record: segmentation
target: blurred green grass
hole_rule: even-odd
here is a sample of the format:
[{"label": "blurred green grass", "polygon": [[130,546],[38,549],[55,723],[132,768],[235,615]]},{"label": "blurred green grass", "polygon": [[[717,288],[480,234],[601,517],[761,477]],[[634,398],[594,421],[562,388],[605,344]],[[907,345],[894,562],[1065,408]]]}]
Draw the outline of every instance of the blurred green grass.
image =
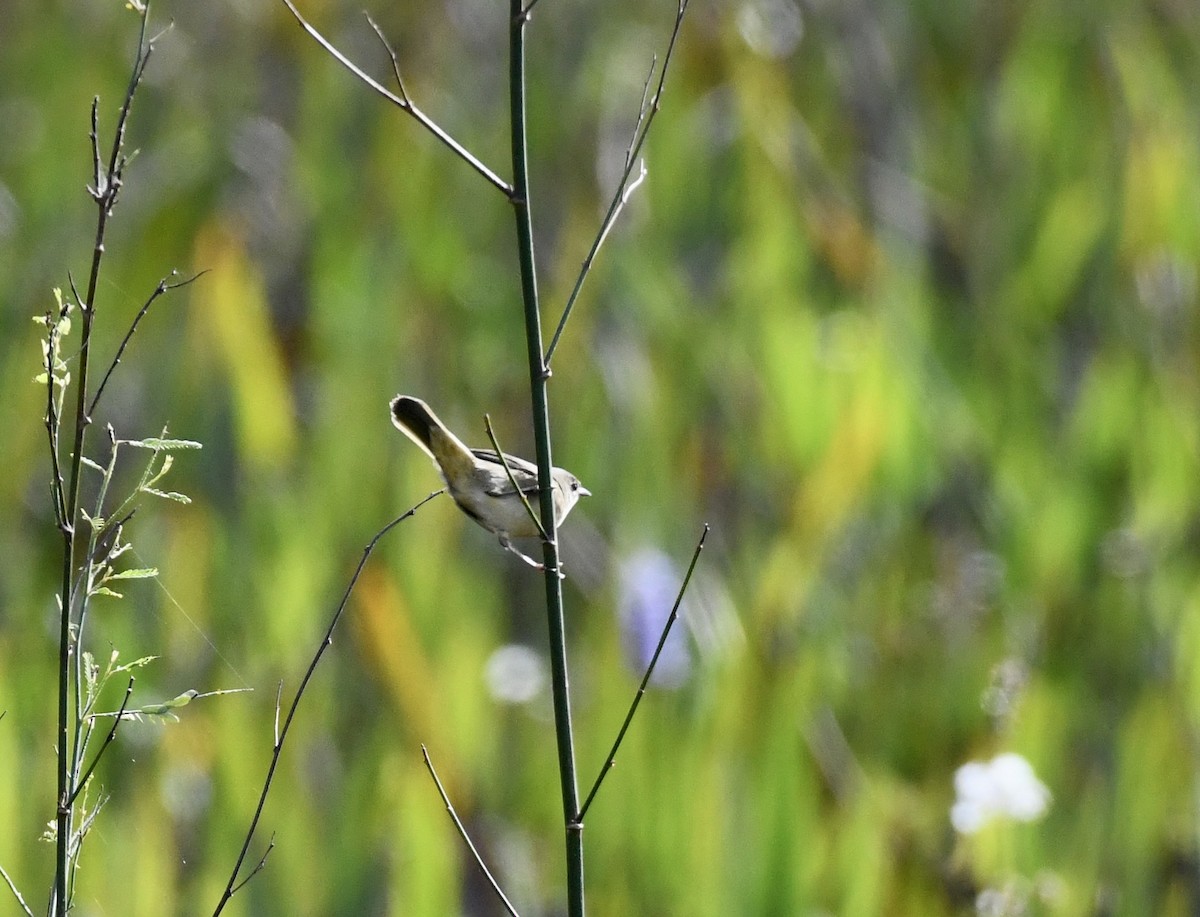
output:
[{"label": "blurred green grass", "polygon": [[[627,558],[651,547],[684,563],[703,520],[714,525],[688,632],[694,664],[685,685],[652,692],[587,823],[589,906],[593,914],[968,914],[982,889],[1006,890],[1033,914],[1188,914],[1198,910],[1196,744],[1200,691],[1198,264],[1200,18],[1186,3],[873,7],[754,0],[694,7],[646,156],[649,176],[607,244],[557,356],[551,390],[556,456],[595,492],[565,526],[572,680],[582,781],[601,763],[636,684],[619,613]],[[180,724],[129,728],[101,771],[110,799],[84,857],[80,912],[208,914],[217,900],[267,764],[276,684],[296,685],[364,543],[385,522],[437,486],[433,469],[386,422],[385,403],[398,391],[418,393],[475,443],[488,410],[507,449],[529,453],[527,382],[510,209],[472,173],[325,58],[275,3],[161,4],[154,16],[173,19],[133,113],[134,160],[109,242],[96,349],[108,355],[152,286],[170,267],[211,272],[151,314],[115,380],[105,417],[126,437],[171,430],[206,445],[178,462],[176,484],[195,504],[146,508],[131,535],[141,558],[163,576],[95,609],[94,648],[163,656],[138,682],[146,702],[194,688],[256,688],[185,709]],[[548,698],[507,706],[489,695],[484,667],[501,644],[544,645],[539,583],[444,501],[434,501],[381,546],[303,708],[262,828],[277,841],[268,866],[232,903],[231,914],[495,914],[420,764],[420,742],[524,915],[553,914],[561,897],[561,817]],[[89,255],[87,108],[96,93],[109,126],[126,80],[135,22],[119,3],[11,2],[0,46],[0,328],[0,445],[0,825],[0,862],[39,903],[53,857],[36,839],[53,812],[54,556],[33,316]],[[672,8],[545,1],[532,24],[530,118],[545,323],[552,328],[601,213],[652,53],[663,48]],[[503,12],[465,1],[372,11],[400,49],[409,88],[420,104],[493,167],[505,172]],[[956,767],[1010,749],[1026,756],[1054,796],[1045,818],[956,837],[947,819]],[[355,6],[330,0],[304,7],[317,25],[382,78],[387,64]]]}]

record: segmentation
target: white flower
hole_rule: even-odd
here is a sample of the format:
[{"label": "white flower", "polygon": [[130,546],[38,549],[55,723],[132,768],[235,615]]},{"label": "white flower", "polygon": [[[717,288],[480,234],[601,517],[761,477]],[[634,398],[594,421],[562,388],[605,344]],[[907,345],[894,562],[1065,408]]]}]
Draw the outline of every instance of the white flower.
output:
[{"label": "white flower", "polygon": [[1049,790],[1037,777],[1032,767],[1023,756],[1013,753],[1004,753],[987,762],[968,762],[956,771],[954,779],[956,798],[950,812],[951,823],[958,832],[966,834],[976,832],[993,817],[1004,816],[1020,821],[1032,821],[1041,816],[1048,807],[1051,797]]},{"label": "white flower", "polygon": [[529,647],[517,644],[510,644],[498,648],[488,660],[485,669],[485,680],[492,698],[504,703],[521,704],[533,700],[542,690],[546,682],[546,666],[537,653]]}]

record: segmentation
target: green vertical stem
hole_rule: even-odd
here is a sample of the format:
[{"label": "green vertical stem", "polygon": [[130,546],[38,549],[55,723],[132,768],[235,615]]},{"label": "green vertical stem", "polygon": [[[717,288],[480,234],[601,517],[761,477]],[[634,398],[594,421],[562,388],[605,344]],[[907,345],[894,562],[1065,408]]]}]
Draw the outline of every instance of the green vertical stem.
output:
[{"label": "green vertical stem", "polygon": [[535,266],[528,173],[525,100],[524,31],[528,19],[521,0],[510,0],[510,104],[513,181],[511,199],[515,212],[530,375],[533,424],[539,480],[539,505],[543,527],[548,536],[544,543],[545,582],[554,710],[565,827],[568,903],[568,917],[584,917],[582,824],[578,820],[578,793],[571,721],[563,606],[551,473],[552,463],[547,391],[548,370],[544,360]]},{"label": "green vertical stem", "polygon": [[73,757],[70,753],[69,736],[69,714],[71,642],[72,586],[77,540],[80,472],[86,432],[91,420],[86,411],[91,332],[94,318],[94,303],[104,251],[104,239],[108,215],[108,201],[101,201],[86,297],[79,304],[82,317],[81,348],[79,355],[74,438],[66,503],[66,525],[63,532],[64,540],[62,575],[59,660],[57,809],[56,816],[56,864],[53,914],[62,917],[67,911],[68,854],[71,830]]}]

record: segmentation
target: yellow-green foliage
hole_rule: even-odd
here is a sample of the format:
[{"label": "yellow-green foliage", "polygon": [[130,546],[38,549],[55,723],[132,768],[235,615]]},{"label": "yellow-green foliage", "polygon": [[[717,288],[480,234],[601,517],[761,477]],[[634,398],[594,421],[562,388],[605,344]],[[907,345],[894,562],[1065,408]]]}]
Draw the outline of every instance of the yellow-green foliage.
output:
[{"label": "yellow-green foliage", "polygon": [[[652,688],[585,826],[591,915],[961,915],[983,904],[1054,915],[1196,913],[1200,643],[1200,230],[1200,22],[1188,4],[695,3],[645,156],[649,173],[606,244],[556,356],[550,390],[555,456],[593,491],[564,526],[571,681],[583,792],[603,759],[636,685],[619,611],[621,566],[635,551],[657,547],[683,568],[704,520],[713,526],[693,596],[692,669],[681,687]],[[170,484],[195,502],[146,505],[125,532],[152,580],[122,583],[125,600],[97,598],[89,633],[95,653],[162,657],[137,675],[141,704],[206,690],[250,687],[123,730],[96,777],[110,798],[83,853],[78,913],[207,915],[219,898],[269,761],[277,683],[293,692],[368,538],[439,484],[430,463],[389,425],[386,404],[397,391],[421,395],[478,446],[487,410],[507,450],[532,455],[512,212],[504,197],[320,51],[275,2],[158,3],[153,17],[176,25],[160,42],[130,124],[131,161],[109,240],[93,350],[105,362],[154,283],[171,268],[211,273],[155,305],[114,377],[91,440],[103,459],[103,423],[130,439],[169,430],[206,448],[177,455]],[[512,707],[491,699],[484,669],[502,644],[545,645],[541,580],[440,499],[392,532],[374,556],[299,713],[250,861],[275,837],[266,867],[231,903],[231,915],[497,914],[421,765],[423,742],[480,848],[525,916],[554,913],[563,891],[561,805],[548,697]],[[0,862],[39,911],[52,872],[52,847],[37,840],[54,811],[55,578],[58,567],[33,323],[91,253],[87,111],[94,93],[109,128],[125,87],[136,20],[117,0],[63,5],[7,0],[0,40],[0,750]],[[667,39],[673,4],[539,2],[529,32],[531,162],[544,323],[552,331],[610,191],[651,56]],[[417,103],[500,174],[508,174],[503,3],[375,4]],[[1025,755],[1053,796],[1045,817],[957,836],[948,821],[956,767],[1009,750]],[[355,3],[313,0],[304,12],[383,81],[389,66]]]}]

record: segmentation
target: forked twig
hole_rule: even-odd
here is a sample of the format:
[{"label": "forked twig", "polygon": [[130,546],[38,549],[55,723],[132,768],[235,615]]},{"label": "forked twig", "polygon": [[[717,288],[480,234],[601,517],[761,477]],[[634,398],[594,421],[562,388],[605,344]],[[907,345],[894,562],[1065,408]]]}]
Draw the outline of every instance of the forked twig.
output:
[{"label": "forked twig", "polygon": [[500,899],[508,913],[514,917],[519,917],[517,912],[485,864],[482,858],[467,832],[446,793],[429,756],[426,746],[422,744],[421,749],[425,765],[434,781],[439,794],[460,835],[470,850],[479,868],[492,888]]},{"label": "forked twig", "polygon": [[392,64],[393,71],[401,97],[405,103],[411,105],[411,101],[406,90],[400,68],[397,54],[378,25],[368,12],[364,12],[364,16],[388,54]]},{"label": "forked twig", "polygon": [[[301,27],[333,57],[367,86],[397,107],[412,116],[427,130],[491,184],[511,199],[513,192],[512,186],[497,175],[416,106],[400,83],[400,95],[396,95],[370,76],[340,51],[302,16],[291,0],[282,0]],[[395,53],[384,39],[384,44],[393,61],[393,67],[399,82],[399,68]],[[377,35],[383,40],[382,32],[372,23]]]},{"label": "forked twig", "polygon": [[710,529],[706,522],[690,563],[653,655],[611,749],[589,793],[576,818],[576,823],[581,824],[602,783],[614,764],[616,755],[644,694],[672,627],[678,616],[678,612]]},{"label": "forked twig", "polygon": [[130,676],[127,688],[120,707],[114,719],[111,727],[104,741],[90,765],[77,781],[74,789],[67,803],[68,807],[73,804],[93,773],[110,744],[114,741],[118,727],[121,723],[134,688],[134,677]]},{"label": "forked twig", "polygon": [[[413,515],[428,502],[445,492],[444,488],[430,494],[379,530],[367,545],[320,643],[300,683],[281,728],[277,732],[270,762],[257,805],[238,856],[223,893],[213,913],[214,917],[221,913],[232,896],[245,885],[245,881],[238,882],[238,876],[261,818],[286,739],[301,700],[320,660],[332,642],[332,635],[348,603],[349,598],[372,552],[380,540],[396,526]],[[266,852],[246,880],[259,871],[266,859]]]},{"label": "forked twig", "polygon": [[540,0],[530,0],[523,8],[520,13],[521,21],[528,22],[532,17],[532,11],[539,1]]},{"label": "forked twig", "polygon": [[[89,416],[93,415],[102,394],[112,374],[120,363],[124,353],[138,326],[156,300],[166,292],[186,286],[190,284],[208,271],[199,272],[184,280],[176,282],[169,282],[167,278],[161,279],[150,296],[138,312],[117,350],[111,363],[95,393],[88,411]],[[178,272],[173,270],[169,276],[176,276]]]},{"label": "forked twig", "polygon": [[595,258],[630,195],[645,177],[645,167],[639,164],[639,176],[631,185],[630,180],[636,164],[640,163],[638,157],[654,119],[660,107],[666,79],[689,0],[679,0],[675,21],[654,93],[647,99],[647,91],[652,81],[654,70],[653,64],[644,87],[638,119],[626,152],[624,169],[608,209],[590,249],[585,258],[545,355],[545,363],[548,369],[583,285],[590,272]]},{"label": "forked twig", "polygon": [[274,848],[275,844],[275,835],[272,834],[267,847],[253,869],[232,889],[232,894],[236,894],[239,891],[256,875],[265,867],[267,858]]}]

